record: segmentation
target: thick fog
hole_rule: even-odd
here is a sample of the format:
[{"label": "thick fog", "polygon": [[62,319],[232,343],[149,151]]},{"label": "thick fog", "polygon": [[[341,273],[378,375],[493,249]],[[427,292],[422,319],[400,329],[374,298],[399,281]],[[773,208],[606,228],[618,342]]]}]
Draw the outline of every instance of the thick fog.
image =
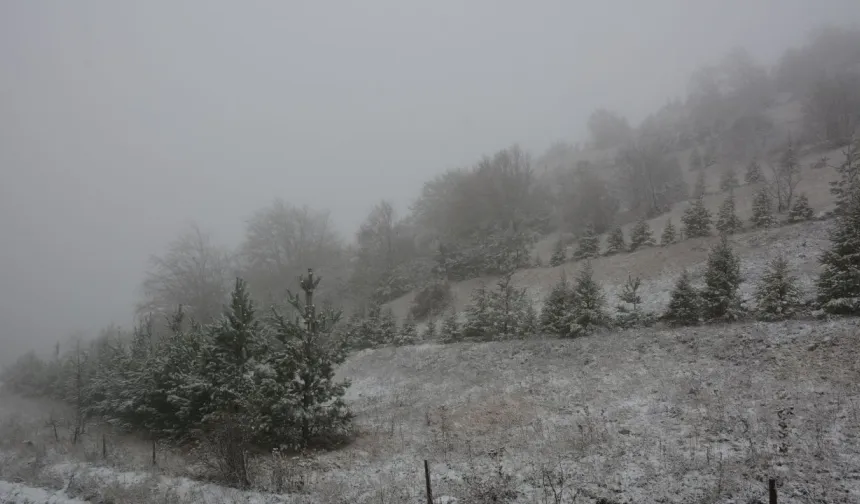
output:
[{"label": "thick fog", "polygon": [[427,178],[447,168],[470,164],[482,155],[515,143],[537,155],[555,140],[580,141],[589,112],[600,105],[618,111],[635,123],[669,99],[683,96],[689,72],[736,46],[746,47],[758,60],[768,63],[822,22],[860,19],[860,3],[855,0],[662,1],[574,2],[464,1],[267,2],[35,2],[10,0],[0,4],[0,357],[1,363],[30,346],[46,346],[76,331],[90,332],[111,322],[129,325],[147,259],[192,221],[230,247],[240,241],[244,219],[277,196],[293,204],[329,209],[340,233],[349,238],[373,204],[384,196],[404,210]]}]

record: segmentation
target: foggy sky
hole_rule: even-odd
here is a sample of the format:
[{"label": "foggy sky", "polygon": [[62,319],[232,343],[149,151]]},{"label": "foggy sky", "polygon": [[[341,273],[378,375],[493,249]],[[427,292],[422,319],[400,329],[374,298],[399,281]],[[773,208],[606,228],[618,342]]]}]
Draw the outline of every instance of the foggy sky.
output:
[{"label": "foggy sky", "polygon": [[616,110],[636,122],[671,98],[683,96],[689,73],[698,65],[714,61],[735,45],[746,46],[759,60],[772,61],[786,46],[800,44],[811,27],[826,21],[860,21],[858,0],[637,0],[604,2],[465,0],[373,0],[342,2],[296,1],[51,1],[7,0],[0,3],[0,305],[0,363],[33,344],[47,345],[77,330],[92,331],[113,321],[128,326],[147,259],[192,221],[213,232],[218,242],[232,246],[241,239],[243,219],[278,196],[291,203],[330,209],[340,231],[349,237],[375,201],[385,196],[404,211],[425,180],[444,169],[467,165],[515,142],[537,155],[555,140],[582,141],[589,112],[600,105]]}]

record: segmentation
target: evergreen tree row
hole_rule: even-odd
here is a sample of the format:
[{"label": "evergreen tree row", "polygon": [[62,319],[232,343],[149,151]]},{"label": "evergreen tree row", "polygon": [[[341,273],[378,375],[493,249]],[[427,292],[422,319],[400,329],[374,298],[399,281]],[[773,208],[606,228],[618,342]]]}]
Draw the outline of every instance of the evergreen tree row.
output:
[{"label": "evergreen tree row", "polygon": [[[129,336],[118,332],[106,333],[85,348],[79,346],[62,356],[58,350],[52,361],[43,361],[30,354],[4,373],[4,384],[19,393],[50,396],[71,402],[78,414],[77,434],[90,418],[100,418],[128,431],[183,442],[196,442],[217,434],[228,425],[236,426],[235,436],[261,448],[298,450],[309,447],[333,447],[349,439],[352,415],[342,399],[349,382],[335,380],[334,371],[346,356],[346,347],[332,334],[340,313],[303,306],[298,297],[289,299],[295,317],[275,312],[267,318],[259,317],[243,280],[237,279],[228,308],[219,320],[204,326],[187,320],[180,308],[169,321],[167,334],[154,334],[151,321],[141,324]],[[304,285],[312,289],[319,281],[310,284],[310,277]]]}]

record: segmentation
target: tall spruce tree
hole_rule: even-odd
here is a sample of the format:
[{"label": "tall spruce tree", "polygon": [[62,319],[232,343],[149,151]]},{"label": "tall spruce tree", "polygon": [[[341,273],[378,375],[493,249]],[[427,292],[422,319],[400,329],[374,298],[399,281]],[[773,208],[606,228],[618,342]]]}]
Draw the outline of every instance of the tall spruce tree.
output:
[{"label": "tall spruce tree", "polygon": [[440,329],[440,337],[443,342],[450,343],[458,341],[461,339],[462,335],[456,311],[452,309],[445,318]]},{"label": "tall spruce tree", "polygon": [[641,326],[648,325],[653,321],[652,317],[645,314],[640,307],[642,299],[639,293],[639,289],[641,285],[641,278],[629,276],[622,289],[622,293],[618,296],[622,303],[616,306],[617,311],[616,320],[617,325],[623,328],[637,327]]},{"label": "tall spruce tree", "polygon": [[379,321],[378,337],[374,343],[378,346],[383,346],[393,344],[397,336],[397,325],[396,318],[391,308],[387,306],[381,313]]},{"label": "tall spruce tree", "polygon": [[626,251],[627,246],[625,240],[622,228],[619,225],[610,231],[607,241],[607,248],[605,252],[606,256],[612,255]]},{"label": "tall spruce tree", "polygon": [[530,301],[526,301],[525,311],[523,317],[520,330],[520,335],[523,337],[535,336],[540,330],[539,316],[534,304]]},{"label": "tall spruce tree", "polygon": [[593,268],[590,262],[586,262],[579,272],[573,288],[574,303],[572,313],[571,330],[572,336],[583,336],[592,333],[596,327],[605,326],[609,320],[605,310],[605,298],[601,287],[595,280],[593,274]]},{"label": "tall spruce tree", "polygon": [[755,184],[765,180],[761,169],[761,166],[757,160],[753,158],[747,166],[744,179],[746,184]]},{"label": "tall spruce tree", "polygon": [[767,228],[775,225],[775,220],[773,215],[771,195],[766,188],[762,187],[755,195],[752,204],[752,211],[751,222],[754,228]]},{"label": "tall spruce tree", "polygon": [[437,339],[437,324],[435,318],[431,318],[427,320],[427,322],[421,338],[425,341],[431,341]]},{"label": "tall spruce tree", "polygon": [[662,318],[671,324],[679,326],[694,325],[698,324],[701,319],[702,304],[700,294],[693,286],[688,272],[685,268],[682,272],[677,281],[671,294],[670,301],[666,311]]},{"label": "tall spruce tree", "polygon": [[559,237],[555,244],[553,252],[550,259],[550,266],[555,267],[565,263],[567,259],[565,243],[561,237]]},{"label": "tall spruce tree", "polygon": [[592,258],[597,257],[599,253],[599,248],[600,238],[596,233],[593,225],[589,223],[584,230],[578,242],[578,247],[573,257],[577,260]]},{"label": "tall spruce tree", "polygon": [[715,226],[720,233],[725,234],[733,234],[741,230],[743,226],[741,220],[737,217],[736,212],[735,198],[733,193],[730,193],[723,202],[718,213],[716,224]]},{"label": "tall spruce tree", "polygon": [[554,285],[544,301],[540,317],[540,324],[543,332],[561,337],[567,337],[571,334],[572,313],[575,302],[574,294],[571,286],[563,274],[558,282]]},{"label": "tall spruce tree", "polygon": [[845,212],[850,202],[852,193],[856,191],[860,185],[860,136],[857,136],[844,152],[845,160],[840,166],[836,167],[839,179],[830,183],[831,187],[830,192],[834,195],[836,202],[836,213],[841,214]]},{"label": "tall spruce tree", "polygon": [[418,340],[418,336],[416,323],[412,314],[408,312],[401,326],[395,343],[398,345],[408,345],[413,344]]},{"label": "tall spruce tree", "polygon": [[489,292],[490,317],[495,335],[505,338],[515,337],[520,335],[522,325],[526,312],[527,299],[525,289],[519,289],[514,286],[512,280],[512,272],[502,276],[497,283],[497,288]]},{"label": "tall spruce tree", "polygon": [[797,278],[790,273],[788,262],[784,257],[778,256],[769,263],[768,269],[760,279],[756,286],[754,297],[757,305],[756,309],[759,317],[765,320],[776,320],[792,316],[801,304],[801,294],[797,284]]},{"label": "tall spruce tree", "polygon": [[739,286],[743,279],[740,272],[740,263],[739,259],[732,249],[726,235],[722,235],[720,240],[709,254],[705,276],[705,286],[701,293],[703,314],[707,320],[737,320],[742,315],[741,302],[738,291]]},{"label": "tall spruce tree", "polygon": [[631,252],[644,247],[653,247],[655,243],[652,232],[647,222],[644,218],[640,218],[633,227],[631,231],[631,242],[629,248]]},{"label": "tall spruce tree", "polygon": [[822,269],[817,282],[817,292],[818,302],[825,311],[832,314],[855,315],[860,313],[860,190],[856,190],[851,193],[843,214],[835,222],[828,233],[831,243],[830,249],[824,252],[820,258]]},{"label": "tall spruce tree", "polygon": [[790,222],[799,222],[809,220],[813,218],[814,212],[810,205],[807,197],[805,193],[801,193],[793,204],[790,210],[788,218]]},{"label": "tall spruce tree", "polygon": [[492,335],[493,331],[493,327],[489,293],[483,284],[473,291],[470,303],[466,309],[466,321],[463,328],[463,334],[466,338],[477,339],[489,339]]},{"label": "tall spruce tree", "polygon": [[702,198],[697,198],[685,211],[682,217],[683,229],[684,236],[688,238],[693,238],[710,236],[711,220],[711,215],[705,206]]},{"label": "tall spruce tree", "polygon": [[237,278],[231,296],[231,303],[224,316],[212,330],[211,344],[208,349],[205,370],[205,378],[211,386],[211,396],[209,413],[232,413],[239,410],[248,391],[247,372],[250,367],[249,361],[253,360],[261,348],[261,338],[260,323],[255,317],[255,309],[245,282]]},{"label": "tall spruce tree", "polygon": [[661,237],[661,246],[667,246],[676,242],[677,236],[676,229],[670,217],[666,222]]}]

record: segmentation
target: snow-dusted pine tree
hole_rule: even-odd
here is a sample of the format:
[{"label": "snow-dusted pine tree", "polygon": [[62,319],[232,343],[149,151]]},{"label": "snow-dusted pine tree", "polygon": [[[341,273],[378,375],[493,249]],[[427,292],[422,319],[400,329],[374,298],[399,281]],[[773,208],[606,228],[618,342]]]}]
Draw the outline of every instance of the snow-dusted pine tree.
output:
[{"label": "snow-dusted pine tree", "polygon": [[489,293],[489,305],[494,334],[499,337],[506,338],[519,336],[526,309],[527,301],[525,289],[517,289],[512,282],[512,274],[508,273],[502,276],[497,283],[497,288]]},{"label": "snow-dusted pine tree", "polygon": [[702,198],[697,198],[685,211],[682,217],[683,229],[684,236],[688,238],[693,238],[709,236],[711,233],[710,229],[711,225],[711,215],[705,206]]},{"label": "snow-dusted pine tree", "polygon": [[743,226],[741,221],[736,214],[735,198],[733,193],[730,193],[723,202],[719,210],[715,227],[721,234],[733,234],[741,230]]},{"label": "snow-dusted pine tree", "polygon": [[831,247],[820,256],[822,270],[817,282],[817,298],[822,308],[828,313],[854,315],[860,313],[860,189],[851,192],[844,211],[831,228],[829,234]]},{"label": "snow-dusted pine tree", "polygon": [[550,259],[550,266],[555,267],[565,263],[567,259],[566,249],[566,245],[561,237],[556,241],[552,255]]},{"label": "snow-dusted pine tree", "polygon": [[440,331],[440,338],[443,342],[450,343],[458,341],[461,339],[462,335],[459,324],[456,311],[451,309],[443,321]]},{"label": "snow-dusted pine tree", "polygon": [[788,216],[788,220],[791,222],[798,222],[812,219],[814,212],[810,205],[807,197],[805,193],[801,193],[794,202]]},{"label": "snow-dusted pine tree", "polygon": [[418,335],[416,323],[412,314],[408,312],[400,328],[395,344],[400,345],[407,345],[414,344],[418,339]]},{"label": "snow-dusted pine tree", "polygon": [[604,254],[608,256],[626,251],[627,246],[625,240],[622,228],[619,226],[612,229],[608,235],[607,244],[607,248]]},{"label": "snow-dusted pine tree", "polygon": [[600,238],[596,233],[593,225],[587,225],[578,241],[578,247],[574,254],[573,258],[578,260],[597,257],[599,253],[599,248]]},{"label": "snow-dusted pine tree", "polygon": [[520,330],[520,337],[531,337],[540,332],[540,326],[538,313],[533,303],[529,300],[527,300]]},{"label": "snow-dusted pine tree", "polygon": [[593,268],[589,260],[581,269],[574,285],[573,292],[574,303],[572,312],[571,333],[574,337],[587,335],[593,332],[596,327],[605,326],[609,320],[605,310],[605,298],[600,285],[593,278]]},{"label": "snow-dusted pine tree", "polygon": [[621,328],[639,327],[649,325],[653,322],[653,317],[643,312],[640,306],[642,301],[639,291],[641,284],[641,278],[629,276],[619,296],[622,304],[617,305],[616,324]]},{"label": "snow-dusted pine tree", "polygon": [[665,247],[676,242],[677,236],[676,229],[670,217],[666,222],[663,232],[662,232],[660,245]]},{"label": "snow-dusted pine tree", "polygon": [[477,339],[488,339],[492,336],[493,328],[491,317],[490,298],[486,288],[483,284],[473,291],[471,298],[471,302],[466,309],[466,321],[463,328],[463,334],[466,338]]},{"label": "snow-dusted pine tree", "polygon": [[840,166],[836,167],[840,179],[830,183],[831,187],[830,192],[834,195],[836,202],[836,214],[844,213],[851,199],[851,193],[857,190],[860,185],[860,136],[857,136],[844,152],[845,160]]},{"label": "snow-dusted pine tree", "polygon": [[651,229],[647,222],[641,217],[634,225],[631,231],[631,241],[629,249],[631,252],[644,247],[653,247],[655,243]]},{"label": "snow-dusted pine tree", "polygon": [[760,318],[767,320],[776,320],[792,316],[801,304],[801,296],[796,277],[790,273],[788,262],[784,257],[778,256],[769,263],[768,269],[757,283],[754,296],[757,304],[756,310]]},{"label": "snow-dusted pine tree", "polygon": [[679,277],[673,289],[668,307],[662,318],[671,324],[680,326],[689,325],[695,325],[699,323],[701,318],[701,300],[699,292],[692,285],[688,270],[684,269]]},{"label": "snow-dusted pine tree", "polygon": [[694,199],[701,199],[706,193],[706,187],[705,174],[704,170],[698,172],[696,182],[693,188],[691,197]]},{"label": "snow-dusted pine tree", "polygon": [[766,187],[762,187],[755,195],[752,204],[752,211],[751,222],[754,228],[767,228],[773,226],[775,222],[772,210],[772,203],[771,196]]},{"label": "snow-dusted pine tree", "polygon": [[554,285],[544,302],[541,312],[540,319],[541,328],[543,332],[561,337],[566,337],[570,335],[571,317],[574,304],[574,300],[572,288],[564,275],[562,275],[558,282]]},{"label": "snow-dusted pine tree", "polygon": [[436,339],[437,335],[437,331],[436,322],[434,318],[430,318],[427,322],[424,330],[422,334],[422,340],[427,341],[431,341]]},{"label": "snow-dusted pine tree", "polygon": [[710,251],[705,276],[705,286],[701,293],[703,314],[706,320],[737,320],[742,314],[741,301],[738,291],[739,286],[743,279],[740,272],[740,260],[732,249],[726,235],[722,235],[718,244]]},{"label": "snow-dusted pine tree", "polygon": [[387,306],[381,313],[379,321],[379,327],[376,340],[374,341],[375,345],[380,346],[390,345],[395,341],[397,334],[397,325],[396,318],[391,308]]},{"label": "snow-dusted pine tree", "polygon": [[733,167],[729,167],[722,172],[720,182],[720,188],[722,192],[731,191],[736,188],[740,186],[739,181],[738,183],[737,175]]},{"label": "snow-dusted pine tree", "polygon": [[752,159],[747,166],[745,174],[745,184],[754,184],[763,181],[764,177],[759,163],[756,159]]}]

